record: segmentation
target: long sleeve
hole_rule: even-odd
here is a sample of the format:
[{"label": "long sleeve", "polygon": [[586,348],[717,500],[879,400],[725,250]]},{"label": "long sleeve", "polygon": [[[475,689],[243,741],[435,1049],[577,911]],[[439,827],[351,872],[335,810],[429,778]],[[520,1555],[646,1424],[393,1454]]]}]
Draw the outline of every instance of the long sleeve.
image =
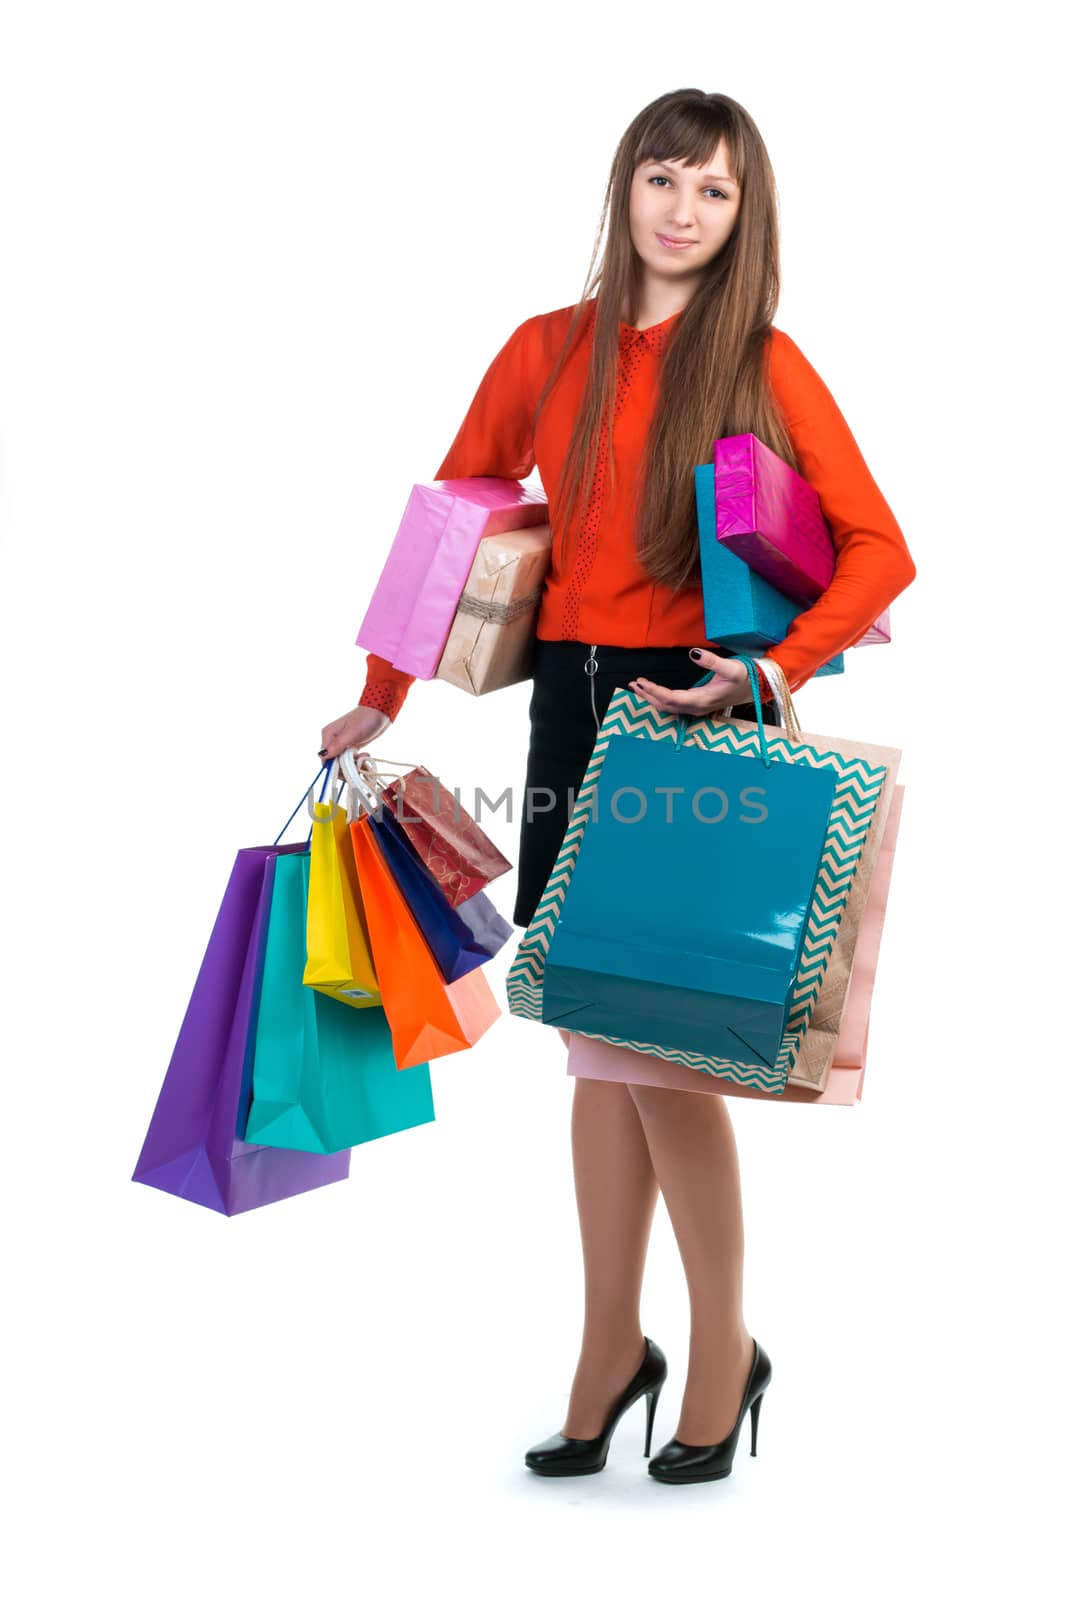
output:
[{"label": "long sleeve", "polygon": [[[487,367],[453,443],[434,476],[434,480],[483,476],[523,479],[533,470],[532,402],[529,377],[528,338],[535,317],[517,327]],[[366,682],[358,704],[372,706],[395,718],[415,677],[392,666],[382,657],[369,652],[366,665]]]},{"label": "long sleeve", "polygon": [[366,662],[366,679],[358,704],[372,707],[383,711],[394,720],[405,700],[408,690],[415,679],[414,675],[399,670],[379,655],[369,651]]},{"label": "long sleeve", "polygon": [[775,328],[768,343],[768,377],[798,457],[799,471],[816,491],[836,550],[835,572],[824,594],[793,620],[783,641],[767,652],[782,668],[792,689],[798,688],[831,656],[855,643],[914,577],[916,569],[903,535],[828,387],[791,338]]}]

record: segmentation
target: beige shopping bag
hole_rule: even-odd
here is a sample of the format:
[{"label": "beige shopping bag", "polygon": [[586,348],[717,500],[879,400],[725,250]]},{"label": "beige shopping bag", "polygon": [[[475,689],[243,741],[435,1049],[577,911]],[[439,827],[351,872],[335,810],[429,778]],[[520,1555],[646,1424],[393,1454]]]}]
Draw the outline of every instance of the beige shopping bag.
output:
[{"label": "beige shopping bag", "polygon": [[[876,751],[878,761],[888,769],[828,958],[806,1015],[798,1049],[794,1054],[786,1082],[821,1094],[829,1083],[860,931],[894,801],[901,750],[807,733],[795,732],[807,744],[870,759]],[[787,705],[795,713],[785,676],[773,660],[761,658],[759,664],[770,681],[785,726]]]}]

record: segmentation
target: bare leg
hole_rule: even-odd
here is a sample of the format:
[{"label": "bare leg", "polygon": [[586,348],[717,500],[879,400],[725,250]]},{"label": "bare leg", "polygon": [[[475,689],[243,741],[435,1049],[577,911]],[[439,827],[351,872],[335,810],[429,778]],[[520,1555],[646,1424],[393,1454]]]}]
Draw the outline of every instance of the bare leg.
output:
[{"label": "bare leg", "polygon": [[676,1236],[688,1284],[691,1318],[688,1374],[676,1436],[683,1444],[698,1445],[716,1443],[731,1432],[753,1356],[753,1341],[745,1324],[742,1307],[744,1237],[738,1156],[726,1099],[718,1095],[631,1084],[628,1088],[641,1121],[653,1165]]},{"label": "bare leg", "polygon": [[562,1433],[569,1438],[593,1438],[602,1431],[610,1407],[637,1370],[646,1350],[640,1319],[640,1293],[647,1247],[658,1191],[641,1121],[626,1085],[582,1078],[575,1079],[572,1107],[572,1148],[585,1277],[584,1334]]}]

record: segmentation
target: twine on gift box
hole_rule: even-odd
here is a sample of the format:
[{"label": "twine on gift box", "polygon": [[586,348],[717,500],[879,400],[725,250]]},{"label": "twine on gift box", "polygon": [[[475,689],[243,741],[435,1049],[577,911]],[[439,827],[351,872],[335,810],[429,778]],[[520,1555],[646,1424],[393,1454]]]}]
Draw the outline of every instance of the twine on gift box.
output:
[{"label": "twine on gift box", "polygon": [[494,624],[508,624],[537,606],[542,594],[538,591],[531,594],[509,602],[487,601],[476,599],[465,594],[461,595],[457,607],[457,614],[469,615]]}]

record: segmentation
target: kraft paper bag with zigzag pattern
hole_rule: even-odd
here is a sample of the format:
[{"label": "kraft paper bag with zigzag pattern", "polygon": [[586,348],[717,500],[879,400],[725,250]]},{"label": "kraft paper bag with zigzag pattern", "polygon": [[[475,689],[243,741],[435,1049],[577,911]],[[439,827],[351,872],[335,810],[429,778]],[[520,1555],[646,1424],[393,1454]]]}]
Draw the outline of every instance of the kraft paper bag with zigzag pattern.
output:
[{"label": "kraft paper bag with zigzag pattern", "polygon": [[[900,760],[900,749],[798,731],[794,716],[790,731],[766,727],[767,745],[776,759],[827,769],[835,773],[835,799],[779,1055],[772,1071],[724,1057],[591,1031],[588,1035],[778,1094],[788,1081],[820,1090],[828,1078],[836,1035],[831,1015],[808,1042],[808,1028],[829,973],[833,991],[843,994],[870,881],[870,867],[881,842]],[[541,1002],[545,963],[591,810],[609,739],[624,736],[676,742],[684,729],[683,743],[708,750],[759,756],[758,725],[730,717],[690,719],[659,712],[638,694],[619,688],[612,697],[552,873],[507,976],[507,997],[512,1014],[543,1022]],[[829,1012],[840,1011],[840,997],[830,999]]]}]

